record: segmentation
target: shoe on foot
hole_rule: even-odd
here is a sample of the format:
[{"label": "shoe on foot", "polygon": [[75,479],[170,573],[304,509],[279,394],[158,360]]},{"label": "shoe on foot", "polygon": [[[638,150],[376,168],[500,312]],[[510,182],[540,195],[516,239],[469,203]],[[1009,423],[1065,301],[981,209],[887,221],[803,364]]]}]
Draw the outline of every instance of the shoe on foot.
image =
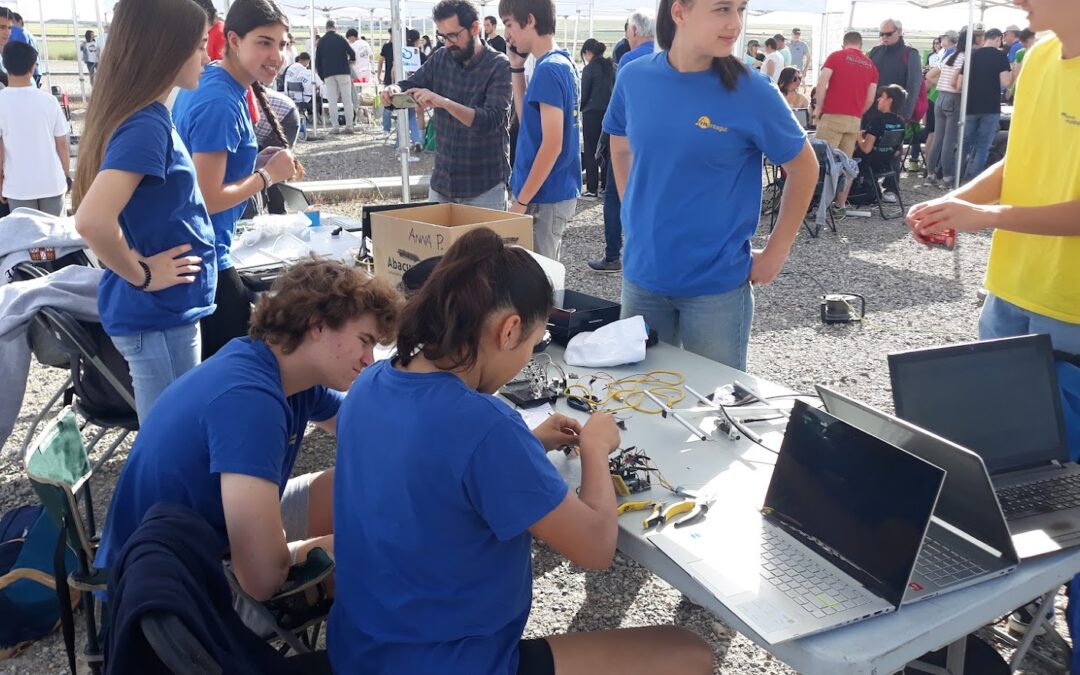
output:
[{"label": "shoe on foot", "polygon": [[418,143],[414,143],[412,147],[413,152],[417,154],[418,155],[423,152],[422,146]]},{"label": "shoe on foot", "polygon": [[598,193],[593,191],[586,191],[581,194],[581,198],[585,199],[594,200],[598,198]]},{"label": "shoe on foot", "polygon": [[588,265],[593,271],[609,273],[616,272],[620,272],[622,268],[621,263],[621,259],[610,260],[606,258],[598,260],[588,261]]},{"label": "shoe on foot", "polygon": [[898,196],[894,192],[886,190],[882,195],[882,202],[893,204],[898,202]]},{"label": "shoe on foot", "polygon": [[[1034,618],[1039,612],[1041,602],[1032,602],[1015,611],[1010,615],[1007,625],[1009,631],[1019,634],[1026,634],[1030,629]],[[1046,632],[1044,624],[1041,623],[1036,629],[1036,636],[1042,635]],[[1048,619],[1053,618],[1054,608],[1050,606],[1044,615]]]},{"label": "shoe on foot", "polygon": [[905,170],[909,172],[914,172],[919,170],[921,166],[919,162],[910,160],[905,163]]}]

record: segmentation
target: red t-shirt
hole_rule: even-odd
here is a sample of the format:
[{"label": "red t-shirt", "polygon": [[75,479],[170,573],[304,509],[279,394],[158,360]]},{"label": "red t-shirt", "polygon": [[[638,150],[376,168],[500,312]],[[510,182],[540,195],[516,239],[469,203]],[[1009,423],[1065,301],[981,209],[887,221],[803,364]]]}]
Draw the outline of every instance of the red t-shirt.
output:
[{"label": "red t-shirt", "polygon": [[207,52],[211,61],[218,61],[224,58],[225,45],[224,26],[224,21],[218,19],[210,28],[207,35]]},{"label": "red t-shirt", "polygon": [[822,68],[828,68],[832,71],[822,108],[822,114],[846,115],[861,118],[865,110],[866,97],[870,85],[879,82],[878,72],[872,61],[857,48],[846,48],[829,55]]}]

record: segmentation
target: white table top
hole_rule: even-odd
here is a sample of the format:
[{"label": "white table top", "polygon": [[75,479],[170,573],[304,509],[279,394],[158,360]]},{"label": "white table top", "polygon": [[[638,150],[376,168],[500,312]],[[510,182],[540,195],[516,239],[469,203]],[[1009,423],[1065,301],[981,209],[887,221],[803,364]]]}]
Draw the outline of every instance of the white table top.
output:
[{"label": "white table top", "polygon": [[[1013,574],[905,607],[896,612],[809,637],[773,645],[764,642],[721,603],[646,538],[641,531],[642,512],[630,512],[621,518],[618,544],[620,550],[804,675],[836,675],[895,672],[922,654],[947,645],[1020,606],[1080,573],[1080,547],[1022,563]],[[738,512],[754,515],[745,505],[761,506],[776,456],[745,439],[733,441],[715,433],[710,441],[695,439],[674,420],[635,412],[626,421],[622,447],[633,445],[645,450],[672,484],[698,489],[706,483],[720,491],[708,517],[737,517]],[[645,362],[628,367],[602,369],[616,378],[657,369],[682,372],[691,388],[705,395],[737,378],[766,396],[793,393],[777,385],[667,345],[650,348]],[[780,420],[752,425],[769,447],[779,449],[786,421]],[[571,483],[580,475],[577,463],[551,452],[552,459]],[[672,501],[676,497],[657,485],[652,490],[633,497]],[[684,413],[687,419],[708,431],[712,412]],[[585,414],[570,409],[562,398],[556,406],[558,412],[584,420]],[[583,377],[591,373],[591,369],[569,366],[566,371]],[[676,408],[680,410],[696,405],[689,394]],[[555,360],[561,360],[562,349],[553,345],[548,351]],[[725,509],[725,504],[741,503],[742,509]]]}]

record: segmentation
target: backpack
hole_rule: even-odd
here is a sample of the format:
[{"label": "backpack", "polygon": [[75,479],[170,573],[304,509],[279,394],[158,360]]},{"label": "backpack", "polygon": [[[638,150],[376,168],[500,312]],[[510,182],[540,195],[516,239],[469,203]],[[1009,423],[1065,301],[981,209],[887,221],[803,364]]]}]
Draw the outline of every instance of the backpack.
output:
[{"label": "backpack", "polygon": [[[4,514],[0,521],[0,575],[0,660],[16,655],[32,642],[49,634],[59,623],[60,613],[53,574],[53,564],[59,533],[42,506],[21,506]],[[67,562],[71,569],[78,565],[74,553],[65,547]],[[79,596],[75,591],[70,598],[72,609],[77,605]]]},{"label": "backpack", "polygon": [[[921,79],[920,91],[911,118],[915,121],[921,120],[926,114],[929,108],[928,87],[925,75]],[[904,53],[903,62],[905,66],[909,63],[910,55],[914,48],[907,48]]]}]

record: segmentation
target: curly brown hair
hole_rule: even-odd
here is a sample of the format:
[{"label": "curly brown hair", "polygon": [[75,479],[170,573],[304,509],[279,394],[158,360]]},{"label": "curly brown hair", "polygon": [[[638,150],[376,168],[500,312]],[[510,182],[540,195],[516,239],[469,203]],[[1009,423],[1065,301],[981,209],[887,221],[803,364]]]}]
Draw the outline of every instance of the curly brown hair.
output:
[{"label": "curly brown hair", "polygon": [[396,339],[403,298],[387,281],[369,276],[358,268],[346,266],[338,262],[319,259],[313,256],[292,266],[276,280],[272,291],[261,298],[253,314],[249,331],[250,337],[278,347],[286,354],[294,352],[302,343],[309,328],[322,325],[332,330],[340,329],[345,323],[369,313],[376,319],[379,343],[390,344]]}]

